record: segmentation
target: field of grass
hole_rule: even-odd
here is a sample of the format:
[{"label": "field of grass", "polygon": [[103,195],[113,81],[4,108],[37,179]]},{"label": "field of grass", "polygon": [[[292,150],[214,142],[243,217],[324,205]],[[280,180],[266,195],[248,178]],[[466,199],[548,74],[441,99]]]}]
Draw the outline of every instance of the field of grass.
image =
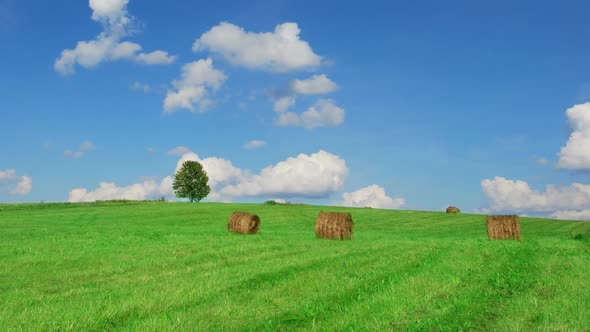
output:
[{"label": "field of grass", "polygon": [[[456,215],[434,212],[399,211],[288,205],[138,202],[128,203],[0,205],[0,330],[148,330],[152,331],[271,330],[304,330],[485,331],[590,331],[590,223],[522,218],[523,241],[487,241],[484,215]],[[314,234],[315,216],[322,210],[351,211],[355,222],[354,241],[317,240]],[[246,236],[227,232],[227,219],[234,210],[245,210],[259,215],[262,221],[260,235]]]}]

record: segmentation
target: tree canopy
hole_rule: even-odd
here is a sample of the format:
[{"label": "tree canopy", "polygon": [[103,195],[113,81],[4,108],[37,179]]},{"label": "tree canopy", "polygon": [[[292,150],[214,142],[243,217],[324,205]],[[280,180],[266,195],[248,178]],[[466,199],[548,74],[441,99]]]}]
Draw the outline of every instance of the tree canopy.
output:
[{"label": "tree canopy", "polygon": [[209,179],[206,172],[198,161],[185,161],[176,173],[174,177],[173,188],[177,197],[182,198],[188,198],[191,203],[195,201],[198,202],[204,198],[210,193],[211,189],[208,183]]}]

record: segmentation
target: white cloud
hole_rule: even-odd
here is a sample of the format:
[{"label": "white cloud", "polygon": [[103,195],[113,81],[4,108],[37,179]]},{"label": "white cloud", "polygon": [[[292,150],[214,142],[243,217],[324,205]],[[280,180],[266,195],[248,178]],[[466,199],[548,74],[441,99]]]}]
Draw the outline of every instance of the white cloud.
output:
[{"label": "white cloud", "polygon": [[302,95],[327,94],[338,90],[338,85],[329,79],[324,73],[320,75],[314,75],[310,78],[305,80],[293,80],[291,83],[291,89],[294,93]]},{"label": "white cloud", "polygon": [[127,22],[127,14],[126,7],[129,1],[130,0],[90,0],[89,3],[90,8],[93,10],[92,19],[98,21],[106,21],[115,22],[119,21],[124,24],[128,23]]},{"label": "white cloud", "polygon": [[[214,201],[230,201],[236,197],[254,196],[305,197],[325,197],[341,189],[348,174],[348,169],[344,160],[339,157],[322,150],[311,155],[301,154],[265,168],[258,175],[234,166],[231,161],[222,158],[214,157],[202,158],[194,152],[176,148],[177,152],[185,151],[177,162],[175,172],[181,167],[183,162],[190,160],[199,161],[209,176],[209,184],[212,190],[207,199]],[[114,199],[145,199],[163,196],[173,196],[172,184],[173,176],[167,176],[160,183],[150,178],[144,182],[122,187],[110,182],[102,182],[97,189],[90,191],[84,188],[78,188],[69,192],[69,202],[79,202]]]},{"label": "white cloud", "polygon": [[[174,180],[173,176],[166,176],[160,183],[151,178],[143,181],[144,182],[122,187],[118,186],[114,183],[110,182],[101,182],[98,188],[90,191],[84,188],[78,188],[70,191],[68,202],[86,202],[98,200],[123,199],[136,200],[141,200],[160,197],[170,197],[174,196],[172,185]],[[230,201],[232,198],[223,196],[215,190],[221,184],[230,183],[240,178],[245,174],[241,169],[234,167],[230,161],[224,159],[213,157],[202,159],[195,153],[184,147],[181,146],[167,152],[173,155],[182,154],[177,163],[174,172],[177,172],[185,161],[191,160],[200,162],[207,173],[209,179],[208,183],[212,189],[207,199],[215,201]]]},{"label": "white cloud", "polygon": [[320,150],[319,152],[309,155],[301,154],[265,168],[259,174],[241,177],[238,183],[224,187],[221,192],[230,196],[274,196],[325,197],[341,189],[349,172],[345,161],[336,155]]},{"label": "white cloud", "polygon": [[344,109],[338,107],[332,99],[320,99],[306,111],[300,114],[287,111],[296,104],[297,95],[325,94],[337,90],[339,87],[324,74],[321,75],[315,75],[306,80],[295,80],[291,82],[288,95],[280,97],[274,101],[273,108],[275,112],[280,113],[274,124],[278,126],[301,126],[309,130],[321,127],[333,127],[341,125],[344,121],[345,115]]},{"label": "white cloud", "polygon": [[318,102],[300,115],[292,112],[285,112],[279,113],[279,117],[275,124],[279,126],[302,126],[305,128],[310,130],[321,127],[335,127],[340,125],[344,122],[345,116],[345,111],[336,105],[332,99],[320,99]]},{"label": "white cloud", "polygon": [[226,22],[222,22],[203,34],[195,41],[193,48],[194,52],[207,50],[222,56],[232,64],[254,69],[261,69],[279,72],[312,68],[320,65],[322,58],[315,54],[307,42],[300,39],[300,29],[296,23],[284,23],[276,26],[274,32],[265,32],[259,33],[246,31],[240,27]]},{"label": "white cloud", "polygon": [[168,151],[168,154],[171,155],[181,155],[186,154],[192,152],[190,149],[184,146],[179,146],[175,148]]},{"label": "white cloud", "polygon": [[32,178],[31,178],[27,176],[21,176],[18,181],[15,190],[11,193],[18,195],[25,195],[29,193],[32,189]]},{"label": "white cloud", "polygon": [[220,185],[236,182],[248,173],[236,167],[228,160],[222,158],[210,157],[202,159],[194,152],[190,151],[182,155],[178,161],[176,167],[175,172],[179,170],[185,161],[197,161],[202,164],[209,178],[209,184],[214,192]]},{"label": "white cloud", "polygon": [[194,104],[198,103],[201,99],[202,100],[206,93],[206,90],[204,86],[187,86],[179,89],[175,92],[173,91],[168,91],[167,95],[164,102],[164,108],[166,113],[174,113],[178,108],[182,108],[187,109],[194,113]]},{"label": "white cloud", "polygon": [[19,176],[14,169],[9,169],[4,171],[0,170],[0,193],[7,188],[8,194],[13,195],[25,195],[29,193],[32,189],[32,178],[25,176]]},{"label": "white cloud", "polygon": [[273,107],[275,111],[280,113],[285,112],[290,108],[295,105],[296,100],[294,96],[286,96],[278,99],[274,102]]},{"label": "white cloud", "polygon": [[110,50],[104,50],[110,52],[109,56],[111,60],[132,59],[134,58],[136,53],[140,51],[143,48],[138,44],[126,41],[125,42],[114,44]]},{"label": "white cloud", "polygon": [[160,50],[149,53],[139,53],[142,49],[141,45],[127,41],[120,41],[131,34],[131,19],[127,12],[127,8],[128,0],[89,0],[89,6],[93,10],[92,19],[102,24],[103,30],[94,40],[88,41],[79,41],[74,49],[67,49],[63,50],[59,58],[54,62],[54,69],[64,76],[74,74],[76,64],[86,68],[93,68],[106,61],[129,60],[148,65],[163,64],[169,64],[175,61],[176,57],[168,55],[168,53]]},{"label": "white cloud", "polygon": [[299,116],[295,113],[291,112],[283,112],[285,113],[280,113],[278,119],[276,120],[275,125],[280,126],[299,126],[300,124],[300,120]]},{"label": "white cloud", "polygon": [[332,203],[335,205],[357,207],[367,207],[389,209],[396,209],[405,205],[406,203],[405,199],[401,198],[396,198],[394,199],[388,196],[383,188],[377,185],[373,185],[366,187],[350,193],[343,193],[343,201]]},{"label": "white cloud", "polygon": [[265,146],[266,144],[266,142],[262,140],[252,140],[250,141],[243,146],[247,149],[257,149]]},{"label": "white cloud", "polygon": [[184,65],[182,69],[182,79],[172,82],[177,91],[169,90],[164,102],[164,109],[166,113],[172,113],[181,108],[195,112],[194,106],[198,103],[200,112],[205,110],[215,103],[206,97],[211,89],[214,91],[220,88],[227,78],[224,73],[214,68],[212,60],[209,58],[203,59]]},{"label": "white cloud", "polygon": [[173,194],[172,189],[172,184],[173,180],[171,176],[168,176],[158,183],[156,180],[147,180],[141,183],[131,185],[124,187],[120,187],[111,182],[101,182],[98,188],[92,191],[82,188],[73,189],[69,194],[68,202],[90,202],[98,200],[126,199],[131,200],[142,200],[161,197],[159,196],[170,196]]},{"label": "white cloud", "polygon": [[184,65],[182,71],[182,81],[176,81],[175,84],[177,87],[198,85],[197,86],[203,85],[217,90],[225,81],[227,77],[224,73],[214,68],[212,59],[208,58],[209,59],[203,59]]},{"label": "white cloud", "polygon": [[565,146],[560,149],[562,150],[558,153],[559,159],[557,166],[560,168],[579,170],[590,170],[590,103],[576,105],[566,111],[566,112],[570,125],[573,130]]},{"label": "white cloud", "polygon": [[[301,125],[309,129],[311,129],[322,126],[339,125],[344,119],[344,110],[335,106],[333,101],[329,99],[325,100],[320,99],[316,104],[305,112],[300,116],[292,112],[287,111],[294,106],[298,95],[326,94],[337,90],[339,87],[324,74],[319,75],[315,75],[308,79],[304,80],[292,80],[287,94],[276,98],[273,105],[274,111],[280,113],[278,118],[275,123],[277,126],[297,126]],[[323,109],[318,111],[318,107]]]},{"label": "white cloud", "polygon": [[165,51],[158,50],[150,53],[141,53],[136,56],[135,60],[140,63],[146,64],[146,65],[169,64],[173,63],[176,59],[176,56],[171,56]]},{"label": "white cloud", "polygon": [[16,177],[16,171],[12,169],[9,169],[4,171],[0,170],[0,181],[7,181],[14,180]]},{"label": "white cloud", "polygon": [[85,141],[79,145],[78,151],[74,151],[70,149],[66,149],[64,152],[64,156],[74,158],[78,158],[82,157],[85,153],[90,151],[94,149],[95,147],[93,143],[89,141]]},{"label": "white cloud", "polygon": [[330,99],[320,99],[317,103],[301,115],[302,125],[308,129],[313,129],[319,127],[333,127],[338,126],[344,122],[345,111],[339,107]]},{"label": "white cloud", "polygon": [[489,205],[488,211],[493,212],[524,213],[539,213],[557,217],[570,216],[574,215],[583,216],[583,211],[590,209],[590,185],[575,183],[568,185],[557,186],[553,185],[547,185],[544,192],[533,190],[526,181],[518,180],[511,180],[501,177],[496,177],[493,179],[484,179],[481,183],[483,192],[487,196]]}]

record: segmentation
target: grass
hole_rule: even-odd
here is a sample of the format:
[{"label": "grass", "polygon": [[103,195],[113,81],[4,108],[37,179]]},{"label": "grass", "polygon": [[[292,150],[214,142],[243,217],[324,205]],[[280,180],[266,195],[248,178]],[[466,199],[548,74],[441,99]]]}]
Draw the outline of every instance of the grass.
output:
[{"label": "grass", "polygon": [[[314,237],[315,216],[325,207],[291,205],[139,202],[102,202],[91,204],[36,204],[0,205],[0,331],[40,330],[139,330],[143,331],[272,330],[295,330],[494,331],[587,331],[590,327],[590,286],[590,223],[522,218],[523,241],[487,241],[484,216],[479,215],[369,209],[328,208],[334,211],[351,211],[355,222],[355,235],[352,241],[321,240]],[[262,221],[260,235],[246,236],[226,232],[227,219],[234,210],[245,210],[259,215]]]}]

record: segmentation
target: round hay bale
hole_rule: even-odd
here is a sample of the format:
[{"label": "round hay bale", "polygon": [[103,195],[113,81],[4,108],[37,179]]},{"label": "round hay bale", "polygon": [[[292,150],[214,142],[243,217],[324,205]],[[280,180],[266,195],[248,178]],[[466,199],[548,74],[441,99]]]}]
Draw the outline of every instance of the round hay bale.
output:
[{"label": "round hay bale", "polygon": [[350,213],[330,212],[325,212],[321,211],[318,215],[316,222],[315,233],[316,231],[316,237],[320,238],[337,239],[343,240],[344,239],[352,239],[353,235],[354,222]]},{"label": "round hay bale", "polygon": [[507,239],[520,240],[522,239],[521,228],[521,223],[519,217],[516,215],[494,215],[486,217],[488,236],[489,240]]},{"label": "round hay bale", "polygon": [[259,232],[260,224],[260,218],[256,215],[245,212],[235,211],[231,216],[228,222],[228,230],[244,234],[255,234]]},{"label": "round hay bale", "polygon": [[454,206],[450,206],[446,209],[446,213],[452,213],[456,214],[461,212],[460,209]]}]

